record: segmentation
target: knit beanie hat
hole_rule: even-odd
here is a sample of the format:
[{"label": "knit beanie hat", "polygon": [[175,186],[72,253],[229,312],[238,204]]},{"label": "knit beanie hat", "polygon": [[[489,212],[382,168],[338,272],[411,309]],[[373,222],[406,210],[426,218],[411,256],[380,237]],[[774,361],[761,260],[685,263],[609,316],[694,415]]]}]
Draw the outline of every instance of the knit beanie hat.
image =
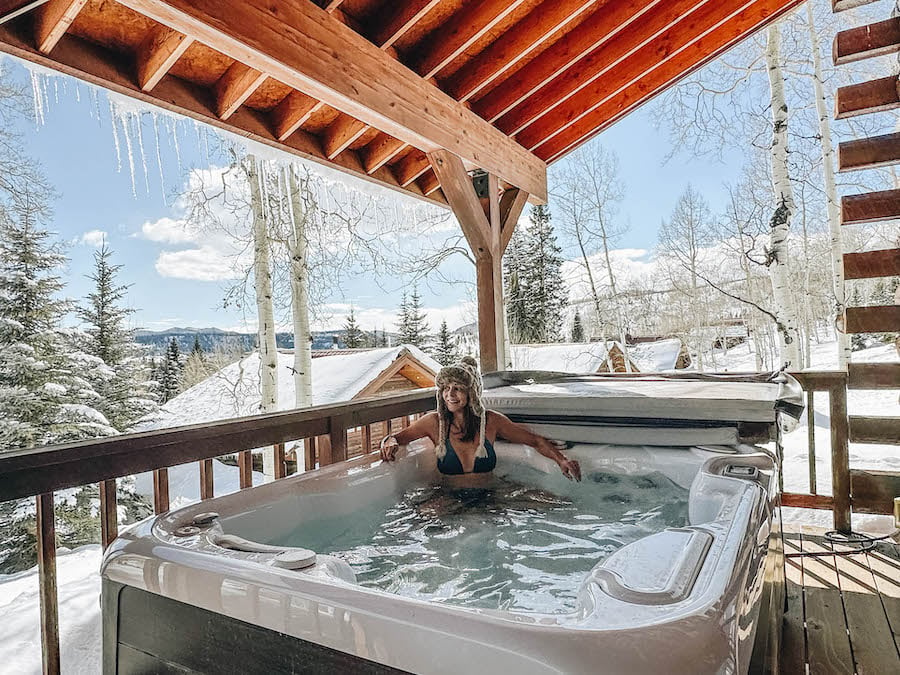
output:
[{"label": "knit beanie hat", "polygon": [[484,442],[485,436],[486,413],[482,399],[483,384],[478,365],[474,358],[465,355],[457,362],[441,368],[436,377],[436,405],[439,416],[439,442],[435,452],[439,459],[443,459],[446,452],[446,443],[449,432],[445,420],[447,410],[442,394],[443,390],[452,382],[460,384],[467,389],[468,403],[474,414],[480,418],[479,439],[479,445],[475,454],[476,458],[488,457]]}]

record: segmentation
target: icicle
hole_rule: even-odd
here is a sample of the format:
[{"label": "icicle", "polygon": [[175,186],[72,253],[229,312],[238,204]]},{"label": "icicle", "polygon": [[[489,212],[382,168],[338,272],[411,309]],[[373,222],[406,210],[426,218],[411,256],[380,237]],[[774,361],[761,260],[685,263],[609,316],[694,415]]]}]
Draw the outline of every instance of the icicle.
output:
[{"label": "icicle", "polygon": [[59,101],[58,78],[54,78],[53,82],[54,90],[55,103],[58,105]]},{"label": "icicle", "polygon": [[134,162],[132,141],[127,124],[127,120],[130,115],[127,114],[121,117],[121,122],[125,136],[126,150],[130,173],[133,197],[136,197],[136,186],[135,167]]},{"label": "icicle", "polygon": [[158,127],[158,114],[153,110],[152,117],[155,143],[156,157],[160,181],[160,190],[164,205],[169,206],[167,200],[165,189],[165,184],[163,168],[161,157],[159,132]]},{"label": "icicle", "polygon": [[145,181],[145,190],[147,195],[149,196],[150,192],[148,171],[146,157],[144,149],[142,130],[143,126],[142,121],[142,115],[138,113],[133,116],[136,125],[138,145],[140,154],[143,173]]},{"label": "icicle", "polygon": [[31,81],[33,98],[33,104],[35,112],[35,119],[37,127],[43,126],[44,120],[43,102],[41,98],[39,82],[37,74],[33,71],[29,71]]},{"label": "icicle", "polygon": [[168,118],[171,123],[171,130],[177,162],[179,173],[183,171],[180,149],[180,145],[178,139],[178,121],[172,118]]},{"label": "icicle", "polygon": [[110,116],[117,162],[117,171],[121,171],[122,166],[121,155],[121,148],[117,125],[118,114],[113,105],[112,101],[109,101]]}]

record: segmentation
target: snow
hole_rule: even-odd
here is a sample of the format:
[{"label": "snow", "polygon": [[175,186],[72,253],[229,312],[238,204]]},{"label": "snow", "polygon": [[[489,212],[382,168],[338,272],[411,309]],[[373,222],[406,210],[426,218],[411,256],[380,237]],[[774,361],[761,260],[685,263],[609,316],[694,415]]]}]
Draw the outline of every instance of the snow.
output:
[{"label": "snow", "polygon": [[682,349],[682,343],[677,337],[654,342],[642,343],[628,347],[628,356],[635,364],[640,372],[662,372],[674,370],[680,353]]},{"label": "snow", "polygon": [[520,370],[543,370],[559,372],[582,373],[592,373],[597,372],[607,359],[608,347],[617,343],[610,341],[608,345],[601,342],[545,344],[511,345],[511,352],[513,368]]},{"label": "snow", "polygon": [[[99,545],[80,547],[72,552],[59,551],[57,560],[60,613],[62,669],[64,673],[100,673],[100,662]],[[25,674],[40,673],[41,667],[37,574],[36,568],[15,575],[0,575],[0,610],[5,618],[0,624],[0,659],[5,671]],[[321,374],[317,403],[334,401],[336,397],[363,388],[351,381],[355,371],[357,378],[369,381],[377,369],[386,367],[396,356],[396,348],[322,357],[314,360],[314,377]],[[804,492],[807,488],[807,430],[805,415],[798,428],[784,438],[784,490]],[[830,494],[830,467],[827,395],[815,395],[816,471],[820,494]],[[852,391],[847,395],[850,414],[900,416],[897,391]],[[850,462],[853,467],[900,471],[900,459],[896,446],[851,444]],[[190,415],[216,414],[215,399],[208,399],[204,408],[202,399],[217,390],[209,380],[170,401],[190,401]],[[730,371],[752,370],[754,357],[745,344],[717,356],[717,361]],[[169,472],[173,505],[194,498],[199,481],[196,473],[182,485],[178,472],[182,467],[173,467]],[[784,508],[785,521],[830,527],[831,512]],[[854,362],[896,362],[900,359],[893,345],[881,345],[852,354]],[[883,516],[854,515],[853,529],[876,534],[890,532],[891,520]],[[825,342],[812,347],[812,362],[815,369],[834,369],[836,362],[835,342]],[[237,469],[215,463],[215,480],[217,495],[237,473]],[[280,402],[287,406],[292,399],[292,389],[286,386],[279,394]],[[245,363],[245,377],[253,379],[253,360]],[[541,351],[537,354],[554,354],[553,350]],[[173,411],[171,419],[183,419]],[[254,483],[262,479],[257,473]],[[211,389],[197,389],[206,385]]]}]

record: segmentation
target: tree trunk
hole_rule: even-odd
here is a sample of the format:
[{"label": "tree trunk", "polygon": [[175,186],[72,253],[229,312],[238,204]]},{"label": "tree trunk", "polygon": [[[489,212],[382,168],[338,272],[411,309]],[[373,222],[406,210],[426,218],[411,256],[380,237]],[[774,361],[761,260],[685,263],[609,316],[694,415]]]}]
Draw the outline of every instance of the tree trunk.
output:
[{"label": "tree trunk", "polygon": [[[813,80],[818,118],[822,152],[824,188],[827,202],[827,211],[831,240],[832,288],[835,300],[835,318],[842,318],[846,302],[844,289],[843,248],[840,211],[836,189],[833,154],[833,146],[830,128],[830,117],[826,104],[821,63],[819,42],[814,23],[812,3],[807,3],[807,15],[811,50],[813,55],[814,75]],[[844,331],[836,331],[839,369],[846,370],[850,359],[850,338]]]},{"label": "tree trunk", "polygon": [[[260,361],[260,412],[275,412],[278,408],[277,359],[269,241],[264,209],[261,185],[261,178],[256,158],[250,154],[246,160],[246,172],[250,188],[252,216],[252,227],[254,247],[254,282],[257,308],[258,330],[258,345]],[[263,464],[264,474],[268,477],[274,477],[274,448],[268,447],[263,450]]]},{"label": "tree trunk", "polygon": [[770,220],[770,243],[768,255],[768,263],[781,350],[781,365],[800,367],[799,341],[797,330],[796,311],[790,286],[788,270],[789,259],[788,236],[795,206],[789,172],[787,143],[788,111],[784,89],[784,81],[780,63],[780,30],[777,24],[772,24],[767,31],[766,60],[770,87],[773,130],[771,149],[773,187],[776,207]]}]

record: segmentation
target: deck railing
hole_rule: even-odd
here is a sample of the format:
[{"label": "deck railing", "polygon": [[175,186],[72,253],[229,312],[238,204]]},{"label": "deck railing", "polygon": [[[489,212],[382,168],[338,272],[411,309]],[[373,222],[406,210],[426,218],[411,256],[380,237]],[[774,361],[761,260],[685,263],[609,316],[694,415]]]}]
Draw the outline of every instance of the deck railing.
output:
[{"label": "deck railing", "polygon": [[[0,502],[35,496],[43,669],[45,673],[59,673],[59,647],[54,492],[99,482],[101,538],[104,549],[117,535],[116,478],[153,470],[154,510],[159,513],[169,510],[168,467],[199,461],[201,499],[214,496],[213,458],[237,453],[241,490],[252,486],[252,450],[273,445],[275,449],[275,479],[286,476],[285,443],[303,439],[308,467],[320,467],[346,460],[356,446],[359,455],[376,449],[380,436],[389,433],[393,424],[406,425],[413,416],[434,408],[434,390],[419,390],[409,393],[230,420],[105,438],[76,443],[0,453]],[[373,425],[382,425],[373,435]]]},{"label": "deck railing", "polygon": [[[421,390],[404,394],[237,419],[0,454],[0,501],[36,497],[37,543],[44,673],[59,673],[59,642],[55,559],[56,547],[53,492],[99,482],[101,539],[105,548],[117,535],[116,478],[153,470],[154,508],[157,513],[169,510],[168,467],[198,461],[201,499],[214,497],[213,458],[236,453],[242,490],[252,485],[252,449],[275,446],[275,479],[286,476],[285,445],[303,439],[306,467],[321,467],[376,449],[379,438],[390,432],[392,424],[407,425],[411,417],[434,408],[434,390]],[[900,491],[900,478],[896,474],[849,469],[849,442],[898,443],[898,419],[847,416],[847,388],[897,388],[900,377],[900,364],[864,364],[851,366],[850,371],[794,373],[807,394],[810,468],[808,493],[784,493],[783,505],[832,509],[836,529],[849,530],[851,511],[889,513],[891,498]],[[831,422],[832,496],[819,494],[815,473],[814,402],[817,391],[829,393]]]}]

